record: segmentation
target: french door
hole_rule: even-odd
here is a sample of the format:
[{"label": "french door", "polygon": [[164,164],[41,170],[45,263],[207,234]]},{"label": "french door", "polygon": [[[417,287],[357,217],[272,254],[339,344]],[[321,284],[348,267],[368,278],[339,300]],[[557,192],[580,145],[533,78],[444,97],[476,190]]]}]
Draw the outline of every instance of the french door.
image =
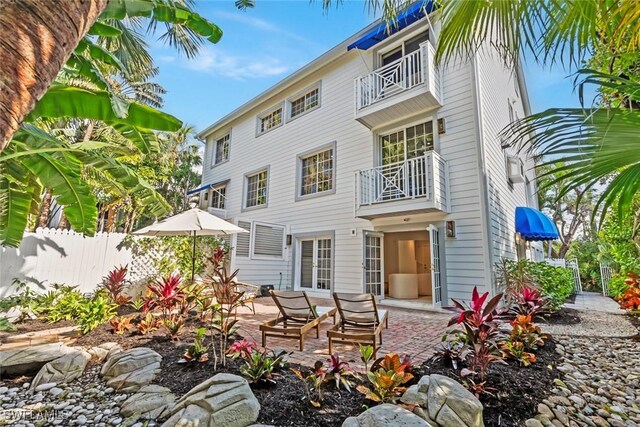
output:
[{"label": "french door", "polygon": [[298,274],[298,283],[301,290],[328,292],[332,289],[333,272],[333,253],[332,238],[328,237],[311,237],[299,239]]},{"label": "french door", "polygon": [[364,293],[372,293],[377,296],[384,297],[384,254],[383,250],[384,234],[369,231],[365,231],[363,237],[363,275]]},{"label": "french door", "polygon": [[438,228],[433,225],[429,225],[430,248],[432,284],[432,300],[434,307],[441,307],[442,303],[442,281],[441,274],[440,251],[440,233]]}]

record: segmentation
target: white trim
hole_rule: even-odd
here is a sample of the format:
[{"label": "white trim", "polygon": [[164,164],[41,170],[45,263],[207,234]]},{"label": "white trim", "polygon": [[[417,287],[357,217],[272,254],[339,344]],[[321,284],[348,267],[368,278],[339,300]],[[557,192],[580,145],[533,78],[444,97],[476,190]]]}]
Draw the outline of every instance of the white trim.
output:
[{"label": "white trim", "polygon": [[[286,109],[286,124],[306,115],[307,114],[320,108],[322,104],[322,80],[319,80],[303,89],[288,97],[284,101]],[[298,100],[302,97],[317,89],[318,91],[318,97],[317,104],[313,107],[300,113],[294,117],[291,116],[292,111],[292,102]]]},{"label": "white trim", "polygon": [[[296,155],[296,174],[295,197],[296,202],[332,194],[336,194],[337,181],[336,183],[337,175],[337,141],[333,141],[318,148]],[[333,155],[332,164],[332,187],[331,189],[304,195],[301,194],[302,186],[302,160],[321,153],[331,150]]]},{"label": "white trim", "polygon": [[[270,172],[270,165],[253,170],[244,174],[243,179],[242,207],[241,211],[244,212],[268,207],[269,202]],[[248,184],[248,178],[259,174],[266,171],[267,176],[266,177],[266,200],[264,204],[257,205],[251,206],[247,206]]]},{"label": "white trim", "polygon": [[[271,108],[267,109],[260,113],[256,115],[256,138],[267,133],[279,128],[285,123],[285,108],[284,101],[282,101],[277,104],[273,105]],[[280,110],[280,122],[266,130],[261,130],[262,124],[262,120],[267,116],[273,114],[278,110]]]}]

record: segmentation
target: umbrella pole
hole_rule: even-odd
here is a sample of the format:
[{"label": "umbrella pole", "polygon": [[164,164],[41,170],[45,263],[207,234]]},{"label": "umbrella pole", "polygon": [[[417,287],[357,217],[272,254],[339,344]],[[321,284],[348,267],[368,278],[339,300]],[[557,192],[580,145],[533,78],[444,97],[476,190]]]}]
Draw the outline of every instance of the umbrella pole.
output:
[{"label": "umbrella pole", "polygon": [[196,249],[196,233],[194,230],[193,235],[193,239],[192,258],[192,272],[191,281],[192,285],[194,283],[195,273],[195,269]]}]

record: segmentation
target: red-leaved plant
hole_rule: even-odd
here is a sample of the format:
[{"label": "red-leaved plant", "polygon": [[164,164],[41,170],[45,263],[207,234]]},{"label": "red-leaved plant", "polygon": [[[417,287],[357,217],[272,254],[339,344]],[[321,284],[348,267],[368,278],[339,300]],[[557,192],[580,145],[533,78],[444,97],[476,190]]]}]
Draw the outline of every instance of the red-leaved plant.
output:
[{"label": "red-leaved plant", "polygon": [[531,288],[525,288],[515,295],[513,304],[510,310],[513,314],[517,315],[530,316],[533,320],[549,312],[549,298],[542,296],[539,290]]},{"label": "red-leaved plant", "polygon": [[161,310],[163,322],[168,319],[172,310],[176,309],[185,297],[182,287],[182,280],[180,276],[176,274],[171,275],[148,285],[147,290],[148,295],[145,301],[143,308],[145,312],[156,309]]},{"label": "red-leaved plant", "polygon": [[124,288],[127,282],[126,278],[128,270],[128,265],[123,266],[117,267],[110,271],[107,276],[103,277],[103,288],[107,291],[112,302],[119,305],[127,304],[132,298],[123,294]]},{"label": "red-leaved plant", "polygon": [[479,295],[476,287],[474,287],[470,304],[468,305],[452,299],[455,306],[459,313],[450,320],[449,326],[457,324],[462,326],[462,331],[460,335],[465,344],[461,356],[468,366],[460,372],[462,376],[477,375],[481,382],[485,381],[489,366],[493,363],[498,362],[505,363],[498,344],[504,336],[503,332],[500,330],[496,319],[498,306],[503,295],[498,294],[486,302],[489,292]]},{"label": "red-leaved plant", "polygon": [[639,276],[632,272],[628,272],[625,281],[627,288],[623,295],[619,297],[618,301],[621,307],[632,312],[636,312],[640,310],[640,282],[638,277]]},{"label": "red-leaved plant", "polygon": [[351,369],[348,362],[341,360],[338,353],[334,352],[330,357],[330,361],[329,365],[326,369],[326,374],[333,377],[335,380],[336,388],[340,389],[340,383],[348,390],[346,391],[351,391],[352,381],[351,383],[351,378],[358,378],[357,374]]}]

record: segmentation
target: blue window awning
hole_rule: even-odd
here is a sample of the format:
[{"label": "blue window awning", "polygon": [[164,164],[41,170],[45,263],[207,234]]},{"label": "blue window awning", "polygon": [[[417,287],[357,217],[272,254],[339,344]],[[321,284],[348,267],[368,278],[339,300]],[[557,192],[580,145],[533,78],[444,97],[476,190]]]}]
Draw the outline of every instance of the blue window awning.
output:
[{"label": "blue window awning", "polygon": [[208,184],[204,185],[195,189],[190,190],[187,192],[187,196],[190,196],[194,194],[200,193],[204,191],[206,191],[210,189],[215,185],[213,184]]},{"label": "blue window awning", "polygon": [[558,234],[556,226],[548,217],[538,210],[527,207],[516,207],[515,216],[516,230],[525,240],[532,241],[542,241],[558,239]]},{"label": "blue window awning", "polygon": [[387,25],[384,21],[378,25],[366,34],[356,41],[348,46],[347,50],[357,49],[366,50],[395,33],[423,18],[434,9],[433,0],[418,0],[398,16],[395,22],[387,32]]}]

